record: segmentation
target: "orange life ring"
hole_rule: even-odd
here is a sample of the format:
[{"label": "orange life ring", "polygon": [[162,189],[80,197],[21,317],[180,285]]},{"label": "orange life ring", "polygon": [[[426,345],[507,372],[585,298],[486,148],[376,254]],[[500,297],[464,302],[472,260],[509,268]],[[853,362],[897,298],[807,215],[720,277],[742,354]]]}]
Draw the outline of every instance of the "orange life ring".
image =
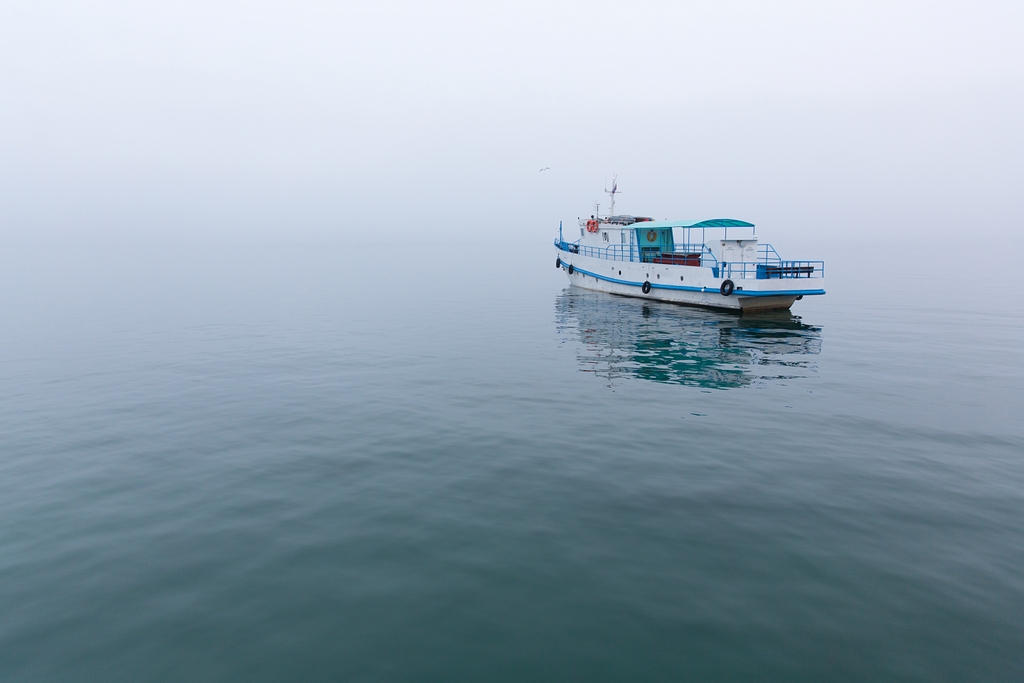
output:
[{"label": "orange life ring", "polygon": [[647,239],[649,242],[653,242],[657,241],[658,236],[656,231],[652,230],[649,230],[647,234]]},{"label": "orange life ring", "polygon": [[586,228],[588,232],[594,233],[598,232],[599,228],[598,225],[599,225],[597,220],[588,220],[586,224]]}]

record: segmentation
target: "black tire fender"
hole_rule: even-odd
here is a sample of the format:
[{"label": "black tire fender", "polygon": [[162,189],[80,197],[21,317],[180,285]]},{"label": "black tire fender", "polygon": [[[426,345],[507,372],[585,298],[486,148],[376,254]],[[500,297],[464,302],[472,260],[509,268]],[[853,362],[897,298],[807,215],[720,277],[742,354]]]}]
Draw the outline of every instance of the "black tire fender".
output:
[{"label": "black tire fender", "polygon": [[561,268],[561,262],[560,257],[556,257],[556,269]]},{"label": "black tire fender", "polygon": [[732,280],[727,279],[722,282],[720,288],[720,293],[724,296],[728,297],[734,292],[735,286]]},{"label": "black tire fender", "polygon": [[651,284],[649,281],[645,281],[642,286],[642,291],[645,295],[646,294],[650,293],[651,289]]},{"label": "black tire fender", "polygon": [[571,275],[574,273],[574,268],[572,264],[571,263],[568,267],[568,274]]},{"label": "black tire fender", "polygon": [[803,295],[798,295],[794,298],[796,298],[796,300],[801,300],[803,299]]}]

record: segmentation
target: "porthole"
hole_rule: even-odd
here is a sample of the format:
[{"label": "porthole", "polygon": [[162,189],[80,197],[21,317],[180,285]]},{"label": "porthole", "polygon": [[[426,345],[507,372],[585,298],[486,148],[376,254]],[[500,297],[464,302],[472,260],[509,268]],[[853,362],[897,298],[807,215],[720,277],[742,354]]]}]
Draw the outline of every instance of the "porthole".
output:
[{"label": "porthole", "polygon": [[621,277],[622,274],[621,271],[622,270],[618,271],[618,273]]},{"label": "porthole", "polygon": [[660,279],[660,274],[657,274],[656,277],[658,279]]},{"label": "porthole", "polygon": [[684,279],[684,277],[682,276],[680,276],[680,281],[683,281]]}]

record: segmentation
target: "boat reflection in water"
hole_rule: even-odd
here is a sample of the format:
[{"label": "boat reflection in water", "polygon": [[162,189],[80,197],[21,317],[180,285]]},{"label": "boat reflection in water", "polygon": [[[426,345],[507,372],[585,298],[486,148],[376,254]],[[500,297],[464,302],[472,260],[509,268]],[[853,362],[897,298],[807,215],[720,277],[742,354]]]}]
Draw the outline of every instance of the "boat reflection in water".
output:
[{"label": "boat reflection in water", "polygon": [[816,371],[815,357],[821,352],[821,329],[804,323],[788,311],[743,316],[656,302],[642,303],[634,299],[570,287],[557,296],[555,307],[558,332],[564,343],[575,343],[581,370],[611,380],[633,377],[659,382],[711,388],[733,388],[812,376]]}]

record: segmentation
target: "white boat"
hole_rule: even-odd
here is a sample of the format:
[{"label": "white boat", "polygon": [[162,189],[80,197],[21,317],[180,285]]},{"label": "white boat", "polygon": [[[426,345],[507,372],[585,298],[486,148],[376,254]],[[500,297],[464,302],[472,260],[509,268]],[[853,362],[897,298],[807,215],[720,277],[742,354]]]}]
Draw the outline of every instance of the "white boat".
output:
[{"label": "white boat", "polygon": [[571,284],[588,289],[635,297],[696,306],[745,312],[788,309],[803,297],[825,295],[819,281],[824,275],[824,262],[783,260],[770,244],[760,242],[754,224],[736,219],[720,218],[697,221],[656,221],[648,217],[614,214],[614,195],[617,189],[613,183],[611,210],[608,216],[593,215],[579,221],[580,238],[568,242],[559,225],[556,266],[566,272]]}]

